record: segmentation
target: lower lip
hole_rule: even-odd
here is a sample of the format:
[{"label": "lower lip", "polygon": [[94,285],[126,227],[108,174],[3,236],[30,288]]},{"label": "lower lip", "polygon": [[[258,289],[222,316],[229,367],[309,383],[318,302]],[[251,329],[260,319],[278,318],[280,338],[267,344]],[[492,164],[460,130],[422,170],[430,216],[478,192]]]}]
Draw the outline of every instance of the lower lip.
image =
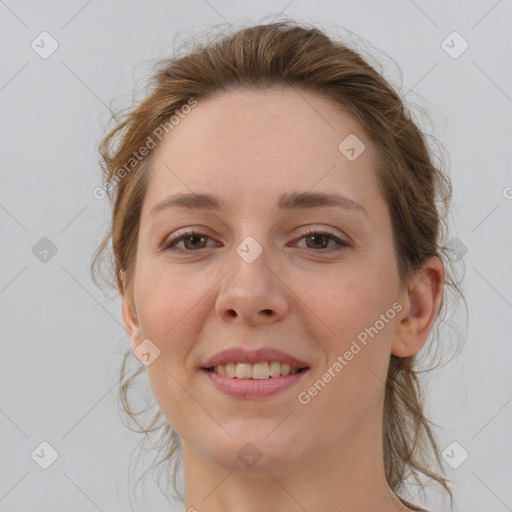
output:
[{"label": "lower lip", "polygon": [[286,376],[272,377],[268,379],[241,379],[228,377],[212,372],[207,369],[202,369],[217,389],[231,396],[239,398],[256,398],[273,396],[297,384],[309,372],[309,368],[295,374]]}]

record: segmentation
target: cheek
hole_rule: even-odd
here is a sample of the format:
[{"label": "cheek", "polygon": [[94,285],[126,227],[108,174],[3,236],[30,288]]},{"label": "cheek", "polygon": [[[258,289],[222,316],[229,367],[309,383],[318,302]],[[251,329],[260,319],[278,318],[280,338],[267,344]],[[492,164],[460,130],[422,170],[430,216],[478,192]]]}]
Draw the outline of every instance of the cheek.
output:
[{"label": "cheek", "polygon": [[197,309],[199,301],[204,297],[206,286],[199,286],[199,278],[189,274],[185,276],[178,271],[171,272],[167,269],[161,269],[158,264],[153,265],[149,262],[145,265],[141,265],[140,270],[137,275],[136,286],[137,308],[143,334],[148,338],[167,342],[178,332],[183,331],[183,325],[187,323],[192,312]]},{"label": "cheek", "polygon": [[172,272],[166,269],[148,259],[146,264],[140,266],[136,279],[136,291],[137,307],[142,339],[147,338],[157,346],[160,352],[159,357],[146,368],[159,405],[170,402],[178,405],[184,398],[183,388],[179,385],[187,387],[187,381],[190,377],[190,369],[187,357],[200,333],[204,311],[203,300],[209,287],[200,283],[205,280],[189,273],[185,276],[178,271]]},{"label": "cheek", "polygon": [[189,275],[183,278],[179,273],[163,269],[156,264],[148,264],[140,268],[137,280],[137,306],[142,335],[155,343],[160,351],[159,357],[150,365],[146,369],[154,397],[167,421],[178,431],[187,427],[182,412],[194,407],[195,403],[184,390],[193,388],[193,376],[187,366],[187,356],[199,334],[201,322],[198,318],[202,298],[206,290],[199,288],[199,278]]},{"label": "cheek", "polygon": [[340,349],[377,321],[380,315],[392,306],[393,296],[386,291],[386,286],[379,282],[369,269],[356,269],[352,267],[331,274],[320,279],[309,280],[303,284],[300,296],[305,298],[305,302],[316,316],[323,321],[324,329],[329,333],[321,338],[329,342],[329,346],[336,347],[341,344]]},{"label": "cheek", "polygon": [[[395,313],[392,309],[393,299],[385,287],[376,284],[372,276],[352,272],[348,276],[332,277],[327,285],[323,282],[317,281],[308,287],[308,293],[315,301],[309,308],[323,321],[315,324],[319,326],[313,334],[318,347],[325,355],[325,361],[308,384],[310,388],[304,388],[303,401],[310,399],[308,416],[320,419],[325,429],[326,443],[338,436],[340,431],[347,433],[361,426],[369,413],[377,402],[383,395],[390,355]],[[380,319],[380,315],[389,311],[386,323]]]},{"label": "cheek", "polygon": [[[329,278],[312,281],[302,291],[304,297],[310,297],[310,301],[304,301],[321,322],[315,321],[316,329],[312,334],[322,352],[326,355],[326,367],[319,371],[326,371],[331,368],[331,372],[337,375],[336,380],[341,389],[345,387],[344,380],[354,386],[351,397],[361,396],[372,382],[385,381],[388,367],[396,320],[396,312],[393,308],[396,298],[391,291],[393,287],[384,282],[382,276],[386,276],[385,272],[379,269],[373,270],[348,267],[345,272],[338,272]],[[331,367],[337,360],[344,367],[341,371]],[[386,274],[392,277],[392,272]]]}]

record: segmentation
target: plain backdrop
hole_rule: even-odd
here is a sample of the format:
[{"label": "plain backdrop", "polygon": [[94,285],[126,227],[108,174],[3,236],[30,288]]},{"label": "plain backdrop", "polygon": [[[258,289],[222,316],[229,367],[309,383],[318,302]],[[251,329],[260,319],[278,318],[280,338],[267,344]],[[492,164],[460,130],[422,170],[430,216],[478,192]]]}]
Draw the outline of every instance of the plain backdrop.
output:
[{"label": "plain backdrop", "polygon": [[[512,510],[512,395],[511,358],[512,266],[511,220],[512,8],[511,0],[453,1],[394,0],[390,1],[229,1],[225,0],[151,1],[64,0],[47,2],[2,0],[0,4],[2,57],[0,66],[1,150],[0,224],[2,255],[0,274],[1,355],[0,360],[0,511],[129,511],[128,465],[139,438],[122,424],[118,411],[117,380],[121,355],[130,343],[122,327],[119,299],[110,300],[92,282],[89,270],[92,253],[106,225],[108,210],[106,199],[96,199],[92,191],[102,184],[97,152],[113,99],[128,94],[149,73],[152,60],[170,55],[179,41],[221,22],[240,27],[282,14],[326,27],[341,26],[365,39],[396,84],[401,82],[394,65],[402,72],[402,95],[428,113],[433,132],[447,150],[454,189],[453,242],[466,269],[465,288],[470,311],[464,352],[428,380],[428,413],[442,427],[437,434],[448,466],[459,512],[504,512]],[[178,502],[171,506],[150,477],[143,492],[138,488],[134,511],[182,511]],[[425,502],[419,494],[414,499],[434,510],[446,510],[434,488]]]}]

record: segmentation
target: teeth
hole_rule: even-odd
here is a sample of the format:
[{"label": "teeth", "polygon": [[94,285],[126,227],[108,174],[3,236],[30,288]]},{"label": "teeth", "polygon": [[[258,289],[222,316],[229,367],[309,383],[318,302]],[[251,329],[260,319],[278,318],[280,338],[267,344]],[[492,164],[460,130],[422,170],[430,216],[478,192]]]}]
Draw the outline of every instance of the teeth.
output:
[{"label": "teeth", "polygon": [[248,379],[252,377],[252,365],[243,363],[237,363],[235,369],[235,374],[236,378],[243,379]]},{"label": "teeth", "polygon": [[255,364],[243,363],[229,363],[225,365],[219,365],[213,368],[214,373],[226,376],[231,378],[264,380],[273,377],[283,376],[296,374],[299,369],[291,367],[287,364],[282,364],[276,361],[271,362],[260,362]]}]

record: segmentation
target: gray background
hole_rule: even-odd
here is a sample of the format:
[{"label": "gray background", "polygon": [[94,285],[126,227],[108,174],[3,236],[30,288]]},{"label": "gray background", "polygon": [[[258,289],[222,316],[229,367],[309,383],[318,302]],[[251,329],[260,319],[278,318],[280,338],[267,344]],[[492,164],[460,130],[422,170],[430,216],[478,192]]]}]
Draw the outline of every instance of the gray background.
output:
[{"label": "gray background", "polygon": [[[457,441],[446,453],[454,460],[466,449],[470,456],[456,469],[448,468],[460,512],[504,512],[512,509],[510,424],[512,419],[511,355],[512,253],[510,226],[512,204],[511,147],[512,79],[511,65],[512,1],[328,1],[320,2],[195,0],[187,2],[153,1],[0,1],[2,57],[0,82],[2,182],[0,192],[2,263],[0,270],[1,357],[0,446],[0,511],[129,511],[128,464],[139,437],[123,426],[118,413],[117,384],[120,356],[130,343],[121,324],[119,299],[110,300],[93,284],[88,270],[92,252],[107,220],[107,201],[95,199],[92,192],[101,182],[96,147],[109,116],[108,106],[118,95],[130,93],[138,80],[149,73],[148,61],[170,54],[175,36],[203,32],[209,25],[228,22],[239,26],[282,14],[329,26],[333,23],[344,27],[366,39],[377,51],[389,54],[403,74],[402,94],[429,113],[435,134],[447,149],[455,192],[453,230],[466,271],[469,322],[464,352],[429,380],[428,411],[443,429],[439,433],[441,449]],[[169,511],[167,501],[150,478],[143,494],[140,485],[134,510]],[[455,30],[470,44],[459,57],[449,56],[440,44]],[[46,30],[60,46],[45,60],[30,45]],[[48,469],[42,469],[30,455],[35,450],[47,457],[51,453],[38,445],[46,440],[60,455]],[[445,511],[434,489],[426,502],[418,495],[414,501]],[[451,38],[447,42],[457,54],[464,42]],[[46,236],[58,250],[44,254]],[[392,66],[388,78],[401,81]]]}]

